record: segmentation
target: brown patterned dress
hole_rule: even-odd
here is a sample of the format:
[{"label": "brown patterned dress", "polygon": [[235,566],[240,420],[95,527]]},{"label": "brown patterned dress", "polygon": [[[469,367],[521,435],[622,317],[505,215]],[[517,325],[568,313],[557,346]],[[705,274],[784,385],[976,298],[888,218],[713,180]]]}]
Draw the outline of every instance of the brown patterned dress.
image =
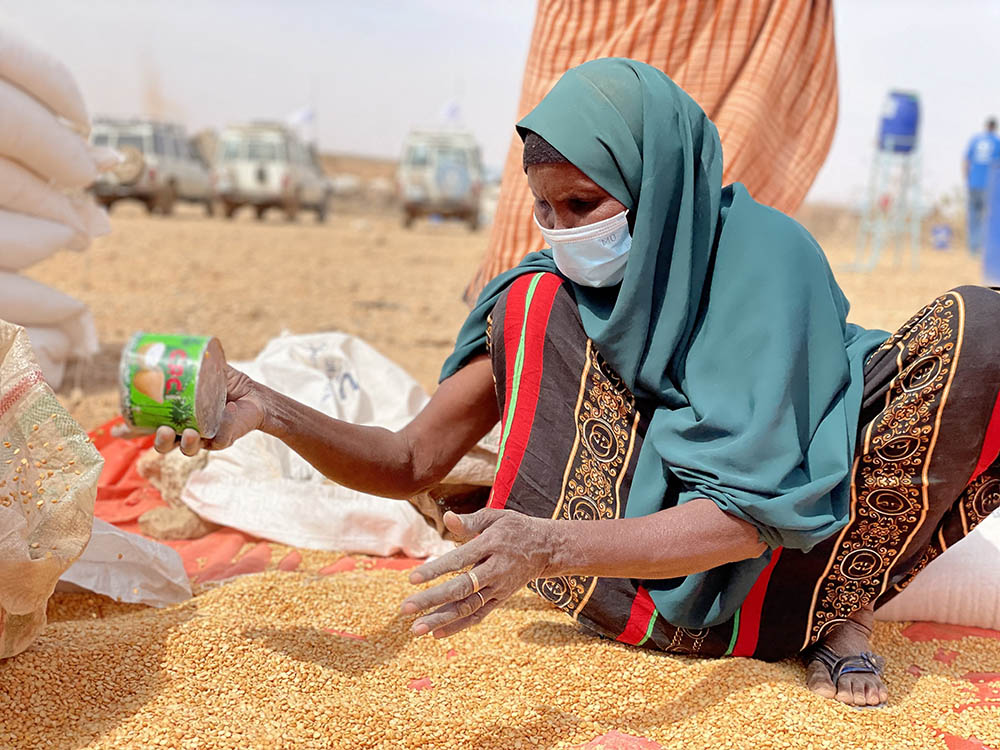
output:
[{"label": "brown patterned dress", "polygon": [[[695,630],[673,626],[660,617],[642,580],[571,576],[535,581],[531,588],[589,629],[619,641],[672,652],[711,656],[738,655],[777,660],[809,647],[831,627],[870,602],[879,607],[901,591],[922,568],[1000,505],[1000,374],[994,342],[1000,314],[1000,294],[982,287],[962,287],[935,299],[893,335],[867,360],[849,516],[843,529],[807,552],[779,547],[734,616],[721,624]],[[585,335],[573,296],[555,275],[546,274],[528,293],[529,277],[523,277],[504,293],[490,317],[488,337],[502,419],[501,455],[489,504],[535,516],[571,519],[622,518],[650,409],[629,392]]]}]

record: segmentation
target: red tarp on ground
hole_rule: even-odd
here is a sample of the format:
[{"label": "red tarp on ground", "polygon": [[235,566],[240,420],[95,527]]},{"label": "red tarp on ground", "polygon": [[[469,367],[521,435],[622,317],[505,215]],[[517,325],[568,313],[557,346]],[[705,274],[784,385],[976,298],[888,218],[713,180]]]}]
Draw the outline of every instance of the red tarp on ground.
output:
[{"label": "red tarp on ground", "polygon": [[[160,493],[136,471],[138,458],[153,445],[153,436],[127,439],[113,437],[110,429],[124,421],[120,417],[110,421],[89,434],[106,461],[99,481],[95,510],[95,516],[129,532],[139,533],[138,518],[147,511],[166,504]],[[235,529],[224,527],[198,539],[162,542],[178,551],[184,563],[185,569],[193,583],[223,580],[239,575],[264,571],[271,564],[273,549],[270,543]],[[376,558],[372,567],[379,568],[405,569],[419,564],[419,560],[404,557]],[[277,569],[289,571],[297,569],[302,558],[301,553],[294,549],[287,552],[277,564]],[[353,558],[344,558],[320,570],[321,575],[354,569],[357,563]]]}]

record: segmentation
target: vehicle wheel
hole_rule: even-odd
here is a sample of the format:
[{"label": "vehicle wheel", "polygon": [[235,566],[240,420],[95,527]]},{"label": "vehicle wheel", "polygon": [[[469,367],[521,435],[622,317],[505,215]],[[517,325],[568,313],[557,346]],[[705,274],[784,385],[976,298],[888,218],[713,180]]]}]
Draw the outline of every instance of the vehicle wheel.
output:
[{"label": "vehicle wheel", "polygon": [[155,213],[157,209],[158,203],[157,199],[155,197],[147,198],[143,201],[146,207],[147,213],[151,215]]},{"label": "vehicle wheel", "polygon": [[235,213],[240,206],[238,204],[227,201],[223,201],[223,211],[225,218],[229,219],[233,219]]},{"label": "vehicle wheel", "polygon": [[417,216],[412,212],[406,211],[403,218],[403,227],[408,229],[412,228],[414,222]]},{"label": "vehicle wheel", "polygon": [[329,213],[329,200],[324,200],[316,207],[316,219],[318,223],[324,223]]},{"label": "vehicle wheel", "polygon": [[285,204],[284,209],[287,221],[292,222],[296,220],[301,203],[300,195],[297,192],[291,199],[290,201]]},{"label": "vehicle wheel", "polygon": [[264,218],[267,210],[267,206],[256,206],[255,209],[256,217],[258,221],[262,221]]},{"label": "vehicle wheel", "polygon": [[209,198],[204,203],[205,212],[206,216],[211,217],[215,215],[215,202]]},{"label": "vehicle wheel", "polygon": [[161,192],[157,198],[157,208],[160,213],[165,216],[170,216],[173,212],[176,199],[176,190],[173,184],[168,184]]}]

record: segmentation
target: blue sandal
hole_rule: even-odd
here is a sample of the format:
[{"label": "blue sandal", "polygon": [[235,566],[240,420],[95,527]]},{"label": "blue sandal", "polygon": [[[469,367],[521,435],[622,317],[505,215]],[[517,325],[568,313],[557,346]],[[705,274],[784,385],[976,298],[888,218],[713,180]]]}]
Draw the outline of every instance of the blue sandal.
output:
[{"label": "blue sandal", "polygon": [[[817,659],[828,669],[834,688],[839,688],[839,680],[842,675],[851,673],[874,674],[880,678],[884,675],[885,659],[881,656],[868,651],[855,655],[841,657],[826,645],[818,644],[804,653],[807,663]],[[884,702],[879,704],[870,706],[852,706],[859,709],[870,708],[882,708],[887,704]]]}]

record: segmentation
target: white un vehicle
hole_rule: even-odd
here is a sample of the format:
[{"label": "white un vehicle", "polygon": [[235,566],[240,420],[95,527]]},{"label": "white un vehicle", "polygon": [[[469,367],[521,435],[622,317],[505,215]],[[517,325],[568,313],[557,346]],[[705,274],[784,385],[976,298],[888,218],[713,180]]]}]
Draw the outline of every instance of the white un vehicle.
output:
[{"label": "white un vehicle", "polygon": [[116,119],[104,118],[95,120],[90,139],[94,145],[115,148],[126,160],[113,170],[102,174],[94,184],[93,191],[98,201],[107,208],[122,199],[135,199],[143,202],[150,213],[172,214],[176,201],[185,201],[203,205],[207,214],[212,216],[214,197],[210,167],[202,158],[195,144],[187,135],[183,127],[175,124],[148,119]]},{"label": "white un vehicle", "polygon": [[327,216],[332,189],[319,163],[314,149],[304,144],[292,130],[280,124],[254,123],[226,128],[220,135],[215,168],[216,189],[222,203],[225,216],[231,218],[241,206],[253,206],[258,219],[262,219],[269,208],[278,208],[284,212],[289,221],[294,220],[300,210],[314,211],[318,221],[323,222]]}]

